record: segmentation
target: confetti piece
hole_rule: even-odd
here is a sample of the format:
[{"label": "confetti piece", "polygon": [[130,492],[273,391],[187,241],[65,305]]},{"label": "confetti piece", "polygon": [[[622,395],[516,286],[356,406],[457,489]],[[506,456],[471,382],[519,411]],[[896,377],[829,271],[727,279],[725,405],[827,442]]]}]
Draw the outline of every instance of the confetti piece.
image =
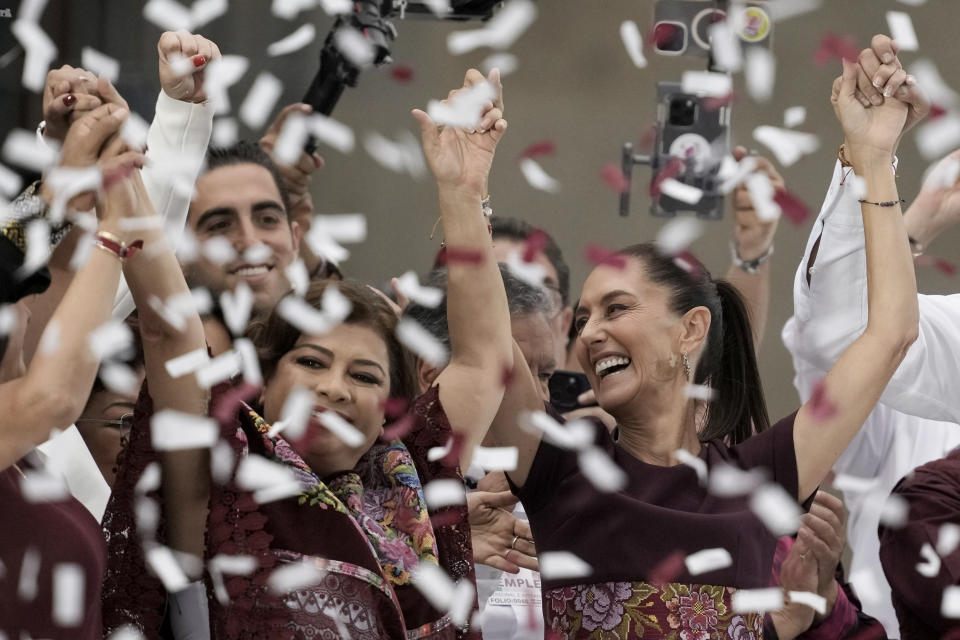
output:
[{"label": "confetti piece", "polygon": [[720,20],[710,25],[708,30],[711,49],[715,65],[718,68],[731,73],[739,71],[743,64],[743,57],[740,39],[728,20]]},{"label": "confetti piece", "polygon": [[924,577],[931,578],[935,577],[939,574],[941,566],[941,559],[929,542],[925,542],[920,549],[920,554],[922,561],[916,565],[917,572]]},{"label": "confetti piece", "polygon": [[778,610],[784,606],[783,591],[778,587],[759,589],[741,589],[734,592],[731,600],[732,610],[736,613],[752,613],[774,611]]},{"label": "confetti piece", "polygon": [[352,243],[359,243],[365,241],[367,236],[367,230],[366,217],[358,212],[349,214],[323,215],[315,215],[311,223],[311,229],[322,229],[324,233],[339,242]]},{"label": "confetti piece", "polygon": [[19,174],[0,164],[0,193],[10,198],[17,196],[20,192],[22,187],[22,179]]},{"label": "confetti piece", "polygon": [[208,96],[208,102],[213,105],[215,115],[222,115],[228,113],[231,109],[231,105],[228,92],[229,87],[236,83],[245,73],[249,66],[249,62],[247,58],[235,55],[225,55],[207,65],[204,70],[206,92]]},{"label": "confetti piece", "polygon": [[270,246],[264,243],[257,243],[247,248],[242,255],[243,262],[250,264],[258,264],[266,262],[273,255],[273,251]]},{"label": "confetti piece", "polygon": [[779,22],[807,13],[815,11],[820,8],[822,4],[822,0],[770,0],[765,3],[765,7],[770,13],[773,20]]},{"label": "confetti piece", "polygon": [[487,472],[498,471],[510,471],[515,470],[518,463],[518,451],[517,447],[482,447],[475,448],[472,463],[482,468]]},{"label": "confetti piece", "polygon": [[309,273],[302,259],[298,258],[285,268],[284,273],[291,286],[295,296],[302,297],[306,292],[309,287],[310,279]]},{"label": "confetti piece", "polygon": [[445,101],[435,100],[429,100],[427,107],[427,113],[436,124],[462,128],[473,131],[479,125],[486,103],[495,99],[497,94],[496,90],[490,82],[484,81],[465,89],[460,90],[450,99]]},{"label": "confetti piece", "polygon": [[661,586],[675,581],[685,569],[685,556],[683,552],[679,551],[675,551],[667,556],[656,565],[650,572],[650,583],[656,585]]},{"label": "confetti piece", "polygon": [[171,451],[189,449],[210,448],[216,443],[219,432],[218,424],[213,419],[167,409],[155,413],[151,419],[151,436],[153,448],[158,451]]},{"label": "confetti piece", "polygon": [[811,416],[818,421],[826,421],[833,417],[837,412],[837,407],[828,397],[825,382],[824,380],[818,380],[814,385],[810,398],[808,402],[810,409]]},{"label": "confetti piece", "polygon": [[673,453],[678,462],[692,468],[696,474],[699,482],[703,486],[707,486],[708,478],[708,471],[706,462],[704,460],[684,449],[678,449]]},{"label": "confetti piece", "polygon": [[466,504],[466,496],[463,483],[459,480],[455,479],[440,479],[431,481],[424,486],[424,497],[431,511],[454,505],[462,505]]},{"label": "confetti piece", "polygon": [[285,55],[297,51],[310,44],[316,37],[316,27],[311,23],[306,23],[289,35],[267,46],[267,55],[273,57]]},{"label": "confetti piece", "polygon": [[196,372],[197,384],[204,388],[209,388],[221,382],[228,380],[239,373],[242,365],[239,355],[236,351],[230,350],[214,358],[205,366]]},{"label": "confetti piece", "polygon": [[643,45],[641,33],[636,23],[631,20],[627,20],[621,23],[620,30],[620,36],[628,54],[635,67],[644,69],[647,65],[647,61],[643,53]]},{"label": "confetti piece", "polygon": [[[317,4],[316,0],[273,0],[271,7],[271,12],[276,16],[287,20],[291,20],[295,18],[299,12],[314,8]],[[324,9],[326,10],[326,3],[324,3]]]},{"label": "confetti piece", "polygon": [[50,168],[46,173],[44,180],[55,194],[46,218],[52,224],[59,224],[65,217],[67,202],[76,195],[88,191],[97,191],[103,183],[104,189],[109,188],[109,181],[107,177],[103,176],[98,165],[81,168],[74,168],[58,166]]},{"label": "confetti piece", "polygon": [[173,378],[178,378],[189,373],[194,373],[209,362],[210,358],[205,348],[200,348],[170,359],[165,362],[165,368],[169,376]]},{"label": "confetti piece", "polygon": [[504,5],[486,24],[484,28],[466,31],[458,31],[450,33],[447,39],[447,45],[449,52],[453,55],[461,55],[479,47],[485,46],[497,49],[508,49],[536,19],[537,13],[536,5],[530,0],[512,0]]},{"label": "confetti piece", "polygon": [[438,17],[443,17],[447,14],[451,13],[452,9],[450,5],[450,0],[423,0],[424,4]]},{"label": "confetti piece", "polygon": [[144,469],[140,477],[135,485],[135,494],[141,496],[160,488],[162,479],[162,472],[159,462],[150,462]]},{"label": "confetti piece", "polygon": [[944,558],[952,554],[960,545],[960,525],[948,522],[941,525],[938,534],[936,546],[936,550],[939,555]]},{"label": "confetti piece", "polygon": [[915,141],[920,152],[926,159],[931,160],[939,157],[955,149],[960,143],[960,115],[947,115],[922,124],[916,130]]},{"label": "confetti piece", "polygon": [[699,219],[691,217],[678,217],[665,224],[656,237],[655,243],[660,251],[667,255],[673,255],[689,247],[703,232],[703,224]]},{"label": "confetti piece", "polygon": [[225,322],[233,335],[238,336],[243,334],[246,329],[253,307],[254,299],[252,291],[246,283],[241,281],[236,286],[233,291],[227,290],[221,293],[220,304]]},{"label": "confetti piece", "polygon": [[705,96],[725,96],[730,94],[732,90],[732,80],[731,76],[725,73],[718,73],[706,71],[685,71],[682,76],[682,92],[687,93]]},{"label": "confetti piece", "polygon": [[546,268],[543,264],[536,262],[527,262],[522,259],[520,251],[511,251],[508,255],[505,263],[510,273],[528,285],[535,287],[542,288],[546,274]]},{"label": "confetti piece", "polygon": [[746,178],[745,183],[752,203],[759,219],[766,221],[777,219],[782,213],[782,209],[776,201],[776,192],[768,176],[761,172],[755,172]]},{"label": "confetti piece", "polygon": [[216,236],[204,242],[201,250],[205,258],[217,265],[222,265],[237,258],[237,254],[229,240],[222,236]]},{"label": "confetti piece", "polygon": [[960,618],[960,586],[952,585],[945,588],[943,592],[943,597],[940,611],[942,616],[945,618],[955,619]]},{"label": "confetti piece", "polygon": [[624,471],[601,449],[597,447],[589,447],[578,454],[578,461],[581,472],[596,489],[603,492],[618,492],[627,486],[628,480]]},{"label": "confetti piece", "polygon": [[262,504],[299,494],[304,489],[292,469],[285,465],[273,462],[257,454],[250,454],[241,460],[236,473],[236,483],[241,489],[253,491],[253,499]]},{"label": "confetti piece", "polygon": [[891,528],[901,528],[906,525],[909,512],[909,504],[907,500],[901,496],[896,494],[892,494],[886,498],[879,516],[880,525]]},{"label": "confetti piece", "polygon": [[120,66],[119,61],[105,54],[90,47],[83,47],[81,51],[81,66],[85,69],[97,75],[105,77],[113,84],[116,84],[119,76]]},{"label": "confetti piece", "polygon": [[411,82],[414,76],[414,72],[413,68],[407,65],[399,64],[394,64],[390,70],[390,74],[391,78],[398,82],[403,84]]},{"label": "confetti piece", "polygon": [[313,413],[317,398],[313,392],[303,386],[295,386],[288,394],[282,407],[280,420],[275,421],[268,433],[268,437],[273,437],[282,432],[285,439],[292,442],[300,440],[305,435],[307,423]]},{"label": "confetti piece", "polygon": [[348,421],[336,413],[328,410],[318,414],[317,418],[322,425],[334,435],[350,447],[358,447],[366,442],[366,436]]},{"label": "confetti piece", "polygon": [[211,452],[210,460],[211,476],[215,482],[222,484],[227,483],[230,479],[233,472],[236,460],[236,456],[232,448],[226,442],[221,440],[214,447]]},{"label": "confetti piece", "polygon": [[629,191],[630,184],[619,165],[611,162],[606,164],[601,170],[600,175],[604,182],[615,192],[622,193]]},{"label": "confetti piece", "polygon": [[776,63],[773,55],[768,49],[761,47],[750,47],[745,54],[745,75],[748,92],[752,99],[758,102],[767,102],[772,95],[775,83]]},{"label": "confetti piece", "polygon": [[571,420],[562,425],[545,412],[541,411],[523,413],[518,418],[518,426],[533,434],[542,435],[545,440],[554,445],[565,449],[580,450],[591,446],[594,438],[593,428],[590,423],[582,420]]},{"label": "confetti piece", "polygon": [[607,266],[618,269],[624,269],[627,265],[627,258],[603,247],[596,244],[589,244],[585,249],[585,257],[587,261],[596,266]]},{"label": "confetti piece", "polygon": [[326,314],[311,305],[300,298],[288,296],[282,299],[276,307],[276,312],[289,323],[302,333],[308,335],[322,335],[327,333],[335,327],[337,323],[332,323]]},{"label": "confetti piece", "polygon": [[24,553],[21,565],[17,591],[19,600],[26,602],[32,602],[36,597],[38,589],[37,581],[41,562],[41,557],[39,551],[33,547],[29,547]]},{"label": "confetti piece", "polygon": [[796,533],[800,525],[800,518],[802,511],[797,503],[783,488],[776,484],[770,483],[762,486],[754,492],[750,499],[750,509],[776,537]]},{"label": "confetti piece", "polygon": [[817,151],[820,145],[819,138],[813,134],[774,127],[765,124],[754,129],[753,134],[754,139],[768,147],[774,154],[779,162],[785,166],[792,166],[803,156]]},{"label": "confetti piece", "polygon": [[137,629],[132,625],[126,624],[112,631],[108,637],[107,635],[107,640],[145,640],[145,636]]},{"label": "confetti piece", "polygon": [[716,393],[714,389],[708,385],[700,385],[688,384],[685,386],[684,393],[685,397],[708,402],[712,400],[716,397]]},{"label": "confetti piece", "polygon": [[136,395],[141,385],[141,380],[140,375],[127,365],[120,363],[104,363],[101,367],[98,374],[101,381],[107,389],[115,393],[126,395]]},{"label": "confetti piece", "polygon": [[86,579],[82,565],[75,563],[57,563],[53,568],[52,574],[53,586],[52,618],[55,625],[64,628],[80,627],[84,619],[85,609],[85,589]]},{"label": "confetti piece", "polygon": [[143,15],[144,19],[165,31],[190,30],[192,25],[190,11],[180,3],[173,0],[149,0],[143,8]]},{"label": "confetti piece", "polygon": [[411,431],[415,423],[415,418],[411,415],[407,415],[401,417],[387,425],[382,436],[383,440],[390,442],[404,437]]},{"label": "confetti piece", "polygon": [[63,501],[70,497],[69,489],[63,477],[44,470],[38,471],[26,471],[21,478],[20,487],[23,498],[26,502],[35,503],[42,503]]},{"label": "confetti piece", "polygon": [[460,580],[456,584],[448,612],[451,620],[456,627],[461,627],[468,621],[470,614],[473,609],[476,592],[474,585],[468,580]]},{"label": "confetti piece", "polygon": [[446,572],[437,565],[421,560],[418,567],[414,572],[412,576],[413,585],[419,590],[433,607],[441,611],[447,611],[452,603],[456,585]]},{"label": "confetti piece", "polygon": [[95,358],[99,360],[109,359],[129,351],[133,345],[133,334],[129,327],[123,322],[118,320],[112,320],[93,330],[88,337],[88,343]]},{"label": "confetti piece", "polygon": [[708,489],[709,493],[720,497],[731,498],[747,495],[753,492],[767,480],[766,476],[762,470],[758,468],[745,471],[728,464],[714,465],[709,475]]},{"label": "confetti piece", "polygon": [[550,552],[542,552],[539,556],[539,564],[541,577],[550,580],[561,580],[582,578],[592,575],[592,567],[578,556],[568,551],[554,551]]},{"label": "confetti piece", "polygon": [[444,295],[444,290],[435,287],[425,286],[420,284],[416,273],[412,270],[405,273],[398,278],[396,285],[399,293],[418,305],[429,308],[436,308],[442,303]]},{"label": "confetti piece", "polygon": [[259,564],[257,557],[246,555],[235,555],[219,554],[211,559],[209,563],[210,568],[221,573],[236,575],[248,575],[254,572],[258,568]]},{"label": "confetti piece", "polygon": [[16,308],[15,304],[3,304],[0,308],[0,336],[8,336],[17,328],[19,321],[19,313]]},{"label": "confetti piece", "polygon": [[888,11],[886,17],[891,37],[894,40],[900,51],[915,51],[919,49],[918,39],[909,13],[898,11]]},{"label": "confetti piece", "polygon": [[552,155],[556,153],[556,146],[554,142],[549,140],[546,140],[533,143],[523,150],[519,156],[519,158],[529,158],[534,159],[543,156]]},{"label": "confetti piece", "polygon": [[224,14],[228,9],[228,0],[195,0],[192,5],[190,11],[190,31],[195,32],[200,28]]},{"label": "confetti piece", "polygon": [[8,135],[3,144],[2,156],[8,163],[25,168],[35,173],[42,173],[49,167],[57,161],[59,154],[59,148],[50,140],[45,145],[39,143],[34,132],[30,132],[23,129],[14,129]]},{"label": "confetti piece", "polygon": [[806,107],[800,105],[787,108],[784,112],[784,127],[791,128],[802,125],[806,119]]},{"label": "confetti piece", "polygon": [[424,360],[437,367],[445,365],[450,357],[445,345],[413,319],[409,318],[402,318],[398,323],[395,330],[397,337],[402,344]]},{"label": "confetti piece", "polygon": [[944,80],[933,61],[927,58],[921,58],[910,65],[910,74],[916,78],[918,85],[923,88],[931,102],[943,109],[948,109],[960,102],[960,97]]},{"label": "confetti piece", "polygon": [[487,57],[481,63],[481,68],[485,75],[489,75],[490,71],[494,69],[498,69],[502,78],[515,72],[519,65],[519,60],[515,55],[507,53],[498,53]]},{"label": "confetti piece", "polygon": [[426,166],[419,144],[410,132],[404,130],[397,141],[391,140],[375,132],[368,133],[364,140],[364,148],[381,166],[399,173],[407,172],[413,177],[418,178],[426,174]]},{"label": "confetti piece", "polygon": [[42,335],[40,343],[38,347],[41,353],[53,353],[59,348],[60,340],[60,326],[54,321],[49,321]]},{"label": "confetti piece", "polygon": [[835,475],[832,484],[837,491],[856,493],[867,493],[873,491],[879,482],[874,478],[869,478],[859,477],[847,474],[839,473]]},{"label": "confetti piece", "polygon": [[321,142],[345,154],[352,152],[355,146],[355,135],[350,127],[330,117],[315,113],[309,116],[307,122],[309,131]]},{"label": "confetti piece", "polygon": [[694,576],[728,567],[732,565],[732,558],[729,552],[723,548],[712,548],[702,550],[686,556],[685,561],[685,565],[689,574]]},{"label": "confetti piece", "polygon": [[11,32],[25,51],[25,59],[21,79],[22,85],[27,89],[36,93],[41,93],[45,87],[46,76],[51,64],[58,54],[58,50],[55,44],[41,27],[34,21],[29,21],[22,18],[14,21],[10,26]]},{"label": "confetti piece", "polygon": [[957,274],[958,270],[957,266],[953,263],[945,259],[928,255],[922,255],[915,258],[915,264],[920,267],[931,267],[936,269],[944,275],[949,277]]},{"label": "confetti piece", "polygon": [[788,595],[790,602],[794,603],[803,604],[812,608],[818,613],[822,615],[826,615],[826,600],[824,597],[812,592],[788,591]]},{"label": "confetti piece", "polygon": [[305,589],[320,583],[326,575],[326,571],[317,566],[315,562],[310,560],[301,561],[283,565],[274,569],[267,580],[267,587],[274,595],[281,595]]},{"label": "confetti piece", "polygon": [[[722,193],[727,194],[743,182],[751,175],[756,172],[757,164],[757,159],[753,156],[746,156],[738,162],[734,159],[732,155],[727,154],[721,162],[720,168],[718,172],[718,177],[722,182],[719,189]],[[772,199],[773,191],[771,183],[768,191],[769,191],[768,199]],[[766,182],[769,183],[769,177]]]},{"label": "confetti piece", "polygon": [[799,226],[805,223],[809,218],[811,214],[805,203],[796,196],[785,189],[777,189],[773,196],[773,200],[779,208],[783,215],[795,226]]},{"label": "confetti piece", "polygon": [[239,117],[247,126],[254,130],[259,130],[263,128],[283,90],[282,82],[275,76],[267,72],[260,72],[247,94],[239,110]]},{"label": "confetti piece", "polygon": [[519,163],[522,174],[530,186],[536,189],[554,194],[560,190],[560,183],[546,173],[540,165],[534,160],[530,158],[522,158]]},{"label": "confetti piece", "polygon": [[227,117],[221,117],[214,120],[211,138],[211,145],[217,147],[228,147],[234,145],[239,139],[239,131],[236,119]]},{"label": "confetti piece", "polygon": [[50,236],[51,232],[49,223],[43,219],[34,219],[26,226],[26,239],[27,251],[24,257],[22,265],[16,271],[17,277],[22,278],[42,268],[48,261],[51,255],[51,249]]},{"label": "confetti piece", "polygon": [[376,52],[372,44],[360,31],[348,26],[341,26],[334,35],[335,44],[344,57],[356,66],[362,69],[369,66],[375,61]]},{"label": "confetti piece", "polygon": [[162,545],[152,545],[145,553],[145,558],[148,565],[162,582],[168,592],[174,593],[188,587],[189,581],[171,549]]},{"label": "confetti piece", "polygon": [[839,36],[831,31],[822,36],[821,40],[818,47],[814,53],[814,60],[818,65],[823,66],[835,59],[844,59],[851,62],[857,62],[860,50],[856,43],[855,37],[851,35]]}]

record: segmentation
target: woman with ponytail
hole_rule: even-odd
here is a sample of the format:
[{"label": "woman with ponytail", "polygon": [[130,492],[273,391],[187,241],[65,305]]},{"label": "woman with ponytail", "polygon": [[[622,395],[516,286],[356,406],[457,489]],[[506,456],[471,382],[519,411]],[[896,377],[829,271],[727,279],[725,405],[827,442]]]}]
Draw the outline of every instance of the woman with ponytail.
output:
[{"label": "woman with ponytail", "polygon": [[[862,336],[847,349],[824,380],[822,394],[770,427],[758,371],[747,312],[733,285],[712,279],[703,266],[661,255],[653,245],[633,245],[593,270],[586,281],[573,319],[578,335],[574,349],[601,405],[618,423],[612,435],[598,423],[541,438],[546,419],[528,415],[542,409],[534,381],[518,355],[512,380],[490,432],[497,445],[518,447],[518,465],[506,475],[527,511],[541,560],[544,611],[548,639],[761,638],[774,636],[763,620],[763,607],[747,598],[734,605],[736,591],[767,588],[777,537],[800,524],[797,517],[874,405],[918,331],[916,289],[909,246],[899,210],[890,153],[904,127],[908,105],[895,99],[867,110],[856,98],[856,67],[846,65],[835,85],[833,103],[846,136],[848,158],[867,185],[863,203],[869,287],[869,323]],[[563,564],[554,569],[544,553],[569,551],[590,566]],[[706,549],[723,557],[705,568],[689,556]],[[735,481],[717,482],[720,468]],[[705,394],[712,396],[705,411],[699,406]]]}]

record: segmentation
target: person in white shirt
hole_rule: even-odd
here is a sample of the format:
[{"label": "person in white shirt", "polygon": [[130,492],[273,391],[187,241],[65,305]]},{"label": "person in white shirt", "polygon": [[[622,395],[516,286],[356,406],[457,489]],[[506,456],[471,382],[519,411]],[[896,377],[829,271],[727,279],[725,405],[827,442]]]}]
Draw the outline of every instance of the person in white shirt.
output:
[{"label": "person in white shirt", "polygon": [[[834,465],[836,473],[866,480],[862,482],[841,477],[837,484],[843,489],[848,510],[847,535],[853,554],[849,574],[866,613],[880,620],[891,638],[899,637],[899,627],[879,558],[878,526],[891,489],[902,477],[916,467],[946,454],[960,443],[960,394],[956,394],[956,377],[960,364],[960,295],[919,295],[919,335],[859,433]],[[786,324],[781,335],[792,356],[796,375],[794,381],[802,401],[806,401],[839,355],[863,332],[867,321],[866,262],[862,218],[852,169],[838,161],[822,208],[812,230],[794,284],[794,314]],[[960,150],[945,158],[926,179],[920,193],[903,216],[915,254],[924,250],[942,230],[960,221]],[[888,37],[875,38],[871,49],[863,50],[860,61],[868,79],[882,73],[879,59],[897,51]],[[882,67],[899,65],[896,59]]]}]

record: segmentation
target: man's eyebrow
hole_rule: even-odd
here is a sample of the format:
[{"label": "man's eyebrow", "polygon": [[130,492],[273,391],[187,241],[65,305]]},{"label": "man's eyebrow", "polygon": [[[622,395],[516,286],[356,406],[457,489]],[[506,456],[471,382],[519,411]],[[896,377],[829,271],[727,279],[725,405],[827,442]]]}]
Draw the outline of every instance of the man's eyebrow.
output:
[{"label": "man's eyebrow", "polygon": [[257,212],[270,209],[270,210],[274,209],[279,211],[286,215],[287,212],[281,203],[274,200],[265,200],[255,203],[252,207],[252,211]]},{"label": "man's eyebrow", "polygon": [[224,206],[222,207],[215,207],[207,210],[202,213],[197,220],[195,227],[199,228],[207,221],[211,218],[221,215],[228,215],[233,216],[237,215],[237,211],[232,207]]}]

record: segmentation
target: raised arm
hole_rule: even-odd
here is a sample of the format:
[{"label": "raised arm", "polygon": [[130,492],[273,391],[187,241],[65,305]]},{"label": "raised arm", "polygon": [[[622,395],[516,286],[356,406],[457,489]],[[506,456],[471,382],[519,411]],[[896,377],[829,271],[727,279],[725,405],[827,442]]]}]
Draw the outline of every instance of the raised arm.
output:
[{"label": "raised arm", "polygon": [[[469,466],[473,449],[483,438],[503,398],[503,373],[514,365],[510,319],[505,290],[495,257],[482,204],[495,149],[507,126],[502,117],[502,89],[498,70],[493,70],[488,79],[472,68],[466,75],[463,88],[450,94],[447,100],[484,82],[490,82],[496,93],[494,100],[488,103],[475,133],[455,126],[438,126],[424,111],[414,110],[413,114],[420,124],[424,151],[428,163],[437,180],[443,235],[448,254],[447,316],[451,347],[450,362],[436,379],[442,403],[453,429],[464,437],[461,468]],[[458,259],[461,254],[476,257],[468,260]]]},{"label": "raised arm", "polygon": [[862,335],[847,348],[830,370],[824,381],[827,402],[833,404],[834,412],[825,412],[816,397],[801,407],[794,425],[794,439],[798,471],[799,499],[807,498],[826,475],[837,458],[850,442],[871,411],[917,335],[918,309],[912,258],[899,205],[899,197],[891,165],[892,156],[907,119],[908,104],[896,99],[886,100],[883,105],[867,109],[856,98],[857,65],[843,61],[843,75],[834,84],[832,101],[846,137],[847,156],[857,174],[865,181],[866,189],[861,208],[865,235],[869,312],[867,325]]}]

